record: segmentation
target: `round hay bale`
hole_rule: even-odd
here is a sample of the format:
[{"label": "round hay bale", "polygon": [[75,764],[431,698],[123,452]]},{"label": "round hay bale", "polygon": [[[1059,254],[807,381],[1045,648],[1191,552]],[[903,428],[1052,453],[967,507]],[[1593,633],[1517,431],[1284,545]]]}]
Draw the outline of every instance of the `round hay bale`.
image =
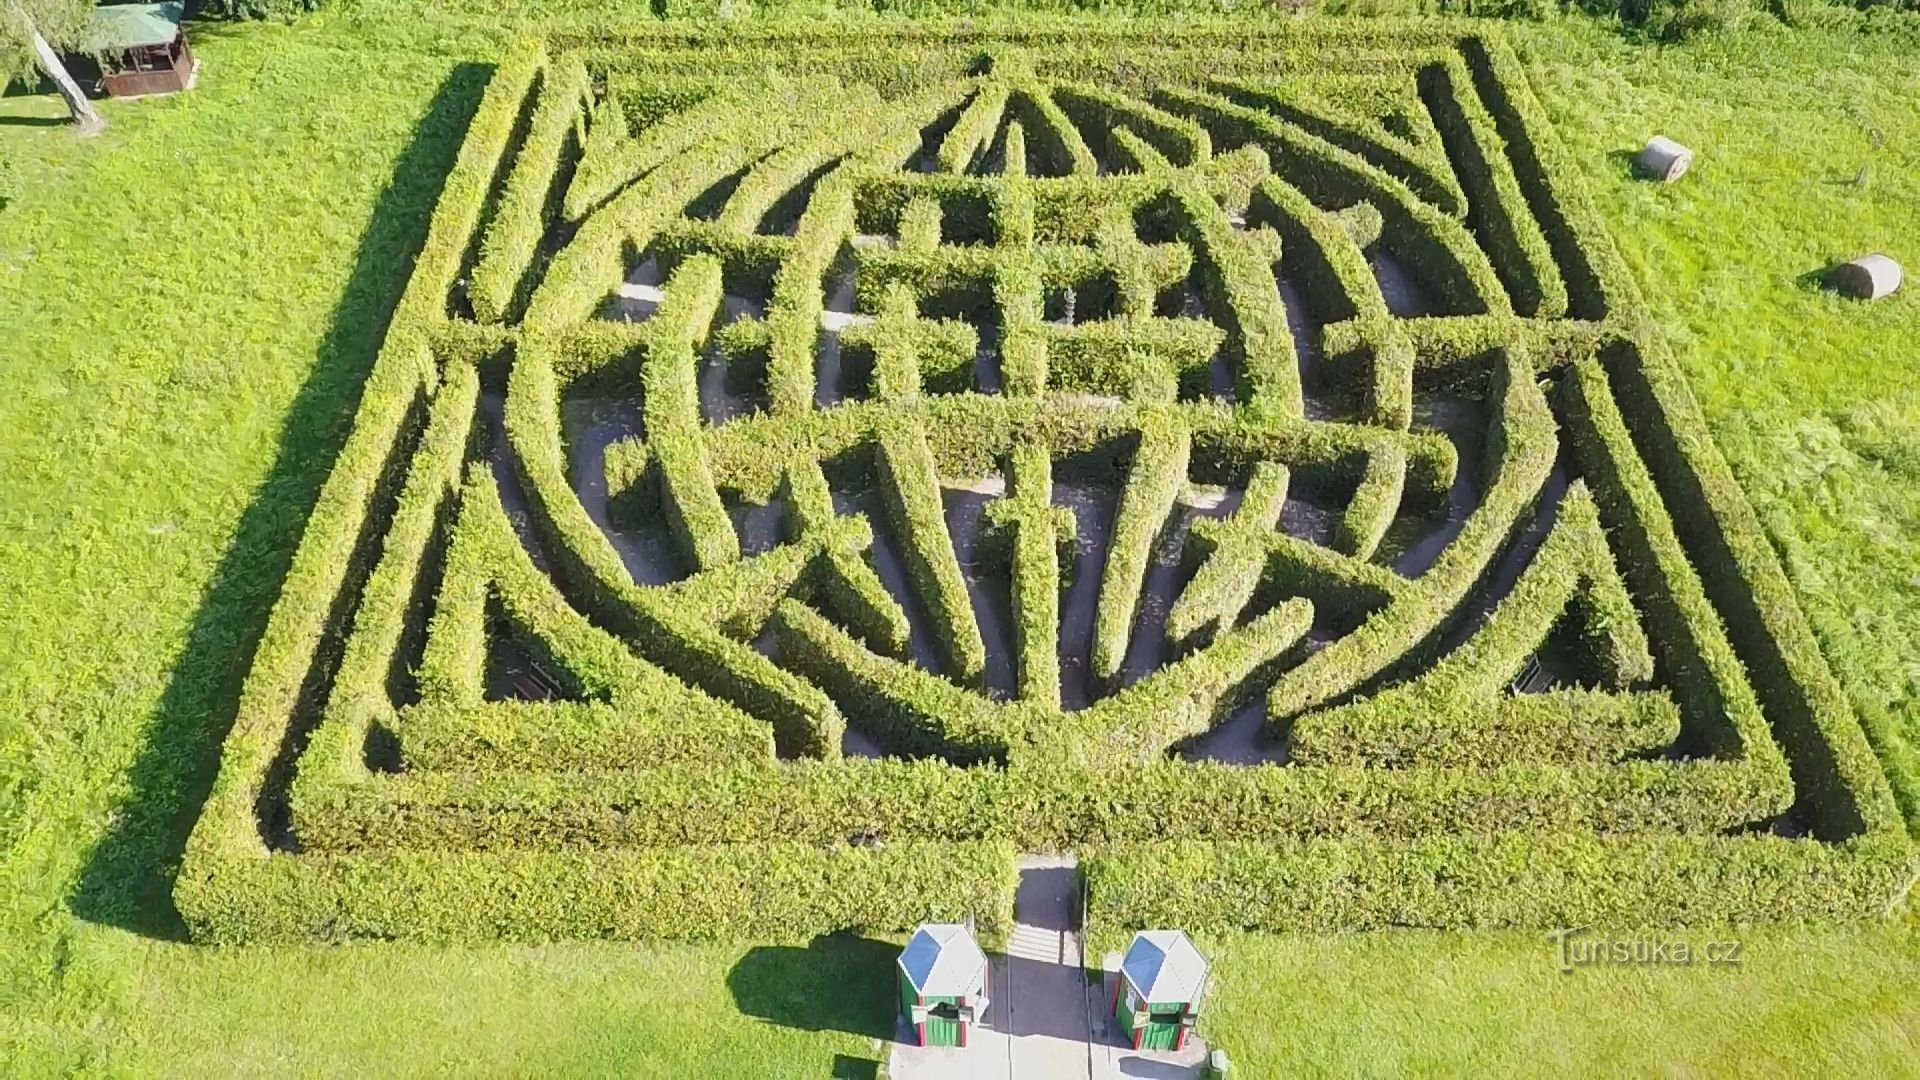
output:
[{"label": "round hay bale", "polygon": [[1688,171],[1693,159],[1693,152],[1686,147],[1664,136],[1656,135],[1650,139],[1636,159],[1639,169],[1646,175],[1663,183],[1671,183],[1681,178]]},{"label": "round hay bale", "polygon": [[1838,290],[1849,296],[1864,300],[1876,300],[1891,294],[1899,288],[1903,279],[1903,271],[1899,263],[1886,255],[1877,253],[1864,256],[1836,267],[1831,275]]}]

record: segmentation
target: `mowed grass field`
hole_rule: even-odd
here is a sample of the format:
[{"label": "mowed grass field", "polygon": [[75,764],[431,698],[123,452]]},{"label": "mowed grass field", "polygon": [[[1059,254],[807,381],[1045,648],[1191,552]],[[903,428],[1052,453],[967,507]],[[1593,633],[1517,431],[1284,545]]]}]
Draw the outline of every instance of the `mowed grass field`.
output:
[{"label": "mowed grass field", "polygon": [[[213,27],[195,38],[206,67],[199,90],[182,98],[105,106],[112,128],[100,140],[72,140],[52,98],[0,98],[0,660],[0,1061],[25,1074],[77,1069],[117,1074],[542,1072],[799,1077],[871,1076],[891,1013],[890,947],[847,937],[800,948],[756,946],[338,947],[213,950],[184,945],[166,898],[173,862],[212,772],[248,658],[374,352],[499,35],[420,25],[397,46],[340,14],[296,26]],[[1668,332],[1681,344],[1699,397],[1786,560],[1829,654],[1914,806],[1914,748],[1920,741],[1920,287],[1874,307],[1842,302],[1799,281],[1831,257],[1881,248],[1920,268],[1920,44],[1885,38],[1774,33],[1661,51],[1628,46],[1592,28],[1516,28],[1531,71]],[[1740,967],[1557,971],[1553,946],[1534,933],[1221,940],[1208,1028],[1253,1077],[1311,1072],[1618,1071],[1662,1062],[1683,1074],[1910,1073],[1920,1035],[1920,940],[1912,916],[1882,926],[1744,931]],[[1695,173],[1673,189],[1632,182],[1620,155],[1658,129],[1702,151]]]}]

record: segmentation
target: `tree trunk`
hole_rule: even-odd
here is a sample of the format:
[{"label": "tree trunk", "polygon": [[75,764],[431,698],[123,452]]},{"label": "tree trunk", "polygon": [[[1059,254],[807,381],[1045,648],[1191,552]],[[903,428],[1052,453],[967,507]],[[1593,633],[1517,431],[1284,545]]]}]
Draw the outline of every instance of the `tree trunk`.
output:
[{"label": "tree trunk", "polygon": [[40,32],[30,24],[28,28],[36,55],[42,67],[53,80],[60,95],[68,107],[79,133],[83,135],[93,135],[105,130],[105,121],[93,107],[66,69],[59,56]]}]

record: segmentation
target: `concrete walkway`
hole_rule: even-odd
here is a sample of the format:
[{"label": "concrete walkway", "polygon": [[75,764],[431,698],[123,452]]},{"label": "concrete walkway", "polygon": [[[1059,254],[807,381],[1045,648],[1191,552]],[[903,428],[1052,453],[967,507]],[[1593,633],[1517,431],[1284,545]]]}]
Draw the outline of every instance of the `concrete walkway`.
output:
[{"label": "concrete walkway", "polygon": [[1104,1018],[1107,990],[1097,977],[1090,985],[1082,965],[1078,931],[1078,866],[1073,858],[1023,856],[1015,907],[1016,923],[1004,954],[991,957],[989,994],[992,999],[983,1025],[976,1026],[965,1048],[923,1048],[912,1045],[912,1029],[901,1029],[889,1060],[889,1075],[897,1080],[1113,1080],[1117,1078],[1156,1078],[1160,1080],[1198,1080],[1206,1049],[1199,1044],[1178,1055],[1136,1052],[1113,1037]]}]

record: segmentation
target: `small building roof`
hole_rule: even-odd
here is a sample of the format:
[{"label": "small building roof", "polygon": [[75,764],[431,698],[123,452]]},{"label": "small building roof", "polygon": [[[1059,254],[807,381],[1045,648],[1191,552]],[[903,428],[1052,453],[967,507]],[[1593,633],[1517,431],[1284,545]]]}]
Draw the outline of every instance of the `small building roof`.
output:
[{"label": "small building roof", "polygon": [[100,51],[170,44],[179,33],[184,11],[183,0],[167,0],[161,3],[127,4],[96,7],[87,41],[89,50]]},{"label": "small building roof", "polygon": [[1144,1001],[1154,1003],[1187,1002],[1197,1001],[1209,969],[1208,963],[1184,932],[1177,930],[1150,930],[1137,933],[1126,953],[1121,966],[1122,974]]},{"label": "small building roof", "polygon": [[967,928],[960,924],[923,924],[917,929],[898,959],[898,964],[909,981],[922,996],[948,997],[974,994],[982,988],[986,957]]}]

